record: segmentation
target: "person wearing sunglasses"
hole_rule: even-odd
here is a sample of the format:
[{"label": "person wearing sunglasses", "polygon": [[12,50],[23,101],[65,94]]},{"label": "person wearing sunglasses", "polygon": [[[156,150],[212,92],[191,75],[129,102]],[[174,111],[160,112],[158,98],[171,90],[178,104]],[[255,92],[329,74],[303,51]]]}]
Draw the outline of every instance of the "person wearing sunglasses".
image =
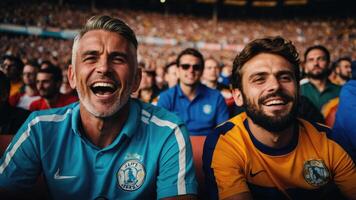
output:
[{"label": "person wearing sunglasses", "polygon": [[213,128],[229,118],[229,114],[228,109],[223,97],[218,90],[211,89],[201,83],[200,80],[204,67],[204,59],[202,54],[198,50],[191,48],[187,48],[180,53],[177,58],[178,73],[179,83],[175,86],[161,93],[157,105],[166,108],[166,109],[175,113],[186,123],[188,130],[191,135],[208,135],[213,132]]}]

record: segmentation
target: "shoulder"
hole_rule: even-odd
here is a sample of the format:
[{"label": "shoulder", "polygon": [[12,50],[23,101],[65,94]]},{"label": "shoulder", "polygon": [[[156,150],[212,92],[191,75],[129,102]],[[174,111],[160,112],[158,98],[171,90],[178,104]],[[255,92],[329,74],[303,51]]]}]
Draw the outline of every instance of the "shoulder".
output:
[{"label": "shoulder", "polygon": [[331,128],[325,125],[315,122],[309,122],[305,120],[301,119],[298,120],[300,120],[300,124],[304,129],[304,133],[307,134],[313,143],[319,143],[316,145],[335,145],[335,143],[338,143],[334,133]]},{"label": "shoulder", "polygon": [[207,136],[206,142],[205,144],[207,148],[214,148],[216,144],[220,138],[226,138],[231,136],[236,139],[235,137],[240,137],[240,133],[237,133],[236,130],[240,130],[245,129],[243,124],[245,119],[246,119],[246,113],[242,113],[238,115],[223,123],[219,125],[214,129],[214,133]]},{"label": "shoulder", "polygon": [[74,103],[64,107],[51,109],[35,111],[31,113],[30,117],[29,115],[29,120],[32,120],[29,122],[31,126],[32,125],[39,123],[47,122],[49,123],[54,122],[58,122],[71,119],[73,109],[77,106],[79,106],[78,103]]}]

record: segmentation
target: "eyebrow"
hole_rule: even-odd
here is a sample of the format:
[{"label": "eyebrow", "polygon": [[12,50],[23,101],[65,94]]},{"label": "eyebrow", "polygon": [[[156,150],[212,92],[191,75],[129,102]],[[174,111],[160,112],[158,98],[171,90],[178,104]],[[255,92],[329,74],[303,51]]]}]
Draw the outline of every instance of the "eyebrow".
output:
[{"label": "eyebrow", "polygon": [[[118,56],[125,58],[123,59],[127,59],[128,57],[128,55],[126,53],[114,51],[115,52],[111,52],[109,55],[109,57],[112,57],[110,58]],[[82,55],[83,56],[93,55],[97,56],[99,55],[99,51],[93,50],[87,50],[89,51],[85,51]]]},{"label": "eyebrow", "polygon": [[[290,70],[280,70],[282,71],[278,71],[277,73],[273,73],[277,76],[284,75],[284,74],[288,74],[294,76],[294,72]],[[249,80],[250,80],[257,76],[265,76],[269,74],[268,72],[256,72],[258,73],[251,74],[248,79]]]}]

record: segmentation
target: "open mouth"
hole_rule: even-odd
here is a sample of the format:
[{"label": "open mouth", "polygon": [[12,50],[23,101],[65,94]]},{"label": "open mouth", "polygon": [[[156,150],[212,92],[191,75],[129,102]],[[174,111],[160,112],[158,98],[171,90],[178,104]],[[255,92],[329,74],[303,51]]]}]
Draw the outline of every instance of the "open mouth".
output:
[{"label": "open mouth", "polygon": [[264,105],[269,106],[276,106],[285,105],[289,102],[282,99],[270,99],[272,100],[268,100],[264,102]]},{"label": "open mouth", "polygon": [[111,83],[105,82],[99,82],[92,84],[90,87],[93,93],[98,96],[105,95],[110,95],[114,93],[117,89],[117,86]]}]

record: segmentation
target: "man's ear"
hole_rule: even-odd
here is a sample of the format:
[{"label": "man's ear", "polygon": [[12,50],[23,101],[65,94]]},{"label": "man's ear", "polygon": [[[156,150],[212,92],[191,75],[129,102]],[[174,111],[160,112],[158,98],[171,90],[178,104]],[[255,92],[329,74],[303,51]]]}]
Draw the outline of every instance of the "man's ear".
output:
[{"label": "man's ear", "polygon": [[140,84],[142,77],[142,70],[141,68],[137,68],[137,70],[133,81],[133,85],[131,93],[133,93],[137,91],[140,85]]},{"label": "man's ear", "polygon": [[67,71],[67,75],[69,83],[72,89],[75,89],[76,87],[76,80],[74,76],[75,72],[74,73],[74,69],[72,65],[73,64],[70,64]]},{"label": "man's ear", "polygon": [[238,89],[232,89],[232,95],[236,105],[241,107],[241,105],[242,107],[244,103],[243,101],[242,92]]}]

